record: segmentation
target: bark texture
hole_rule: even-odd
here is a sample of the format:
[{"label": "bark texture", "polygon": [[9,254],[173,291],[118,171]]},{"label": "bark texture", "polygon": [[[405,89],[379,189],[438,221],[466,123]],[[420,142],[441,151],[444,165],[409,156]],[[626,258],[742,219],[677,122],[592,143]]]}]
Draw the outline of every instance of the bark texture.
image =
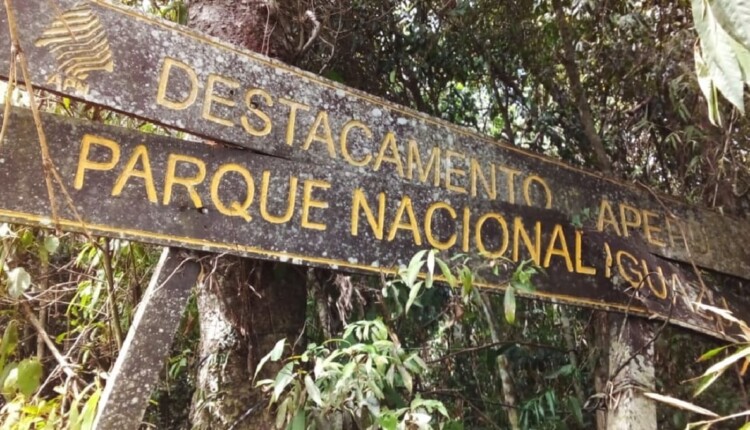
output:
[{"label": "bark texture", "polygon": [[651,340],[654,335],[653,323],[639,318],[630,318],[620,315],[609,315],[609,368],[608,405],[606,430],[655,430],[657,426],[656,405],[654,401],[643,396],[644,391],[653,392],[655,388],[654,347]]},{"label": "bark texture", "polygon": [[[306,306],[306,278],[304,269],[285,264],[264,262],[233,257],[213,257],[204,269],[209,275],[198,294],[201,331],[199,364],[191,415],[193,429],[269,429],[273,427],[273,421],[266,411],[266,402],[260,390],[254,389],[253,376],[259,360],[270,351],[277,341],[285,337],[290,345],[300,338],[304,327]],[[272,36],[275,26],[276,1],[194,0],[189,3],[189,26],[230,43],[271,56],[279,56],[279,50]],[[279,368],[269,362],[257,378],[274,377]]]},{"label": "bark texture", "polygon": [[[301,336],[305,320],[306,298],[304,269],[286,264],[263,262],[236,257],[216,256],[204,270],[210,270],[206,282],[199,290],[198,297],[201,331],[199,365],[191,416],[194,429],[232,428],[237,429],[270,429],[273,423],[265,412],[266,400],[260,390],[254,388],[253,376],[260,359],[270,351],[278,340],[286,337],[288,344],[294,344]],[[273,378],[279,369],[276,363],[267,363],[257,378]]]}]

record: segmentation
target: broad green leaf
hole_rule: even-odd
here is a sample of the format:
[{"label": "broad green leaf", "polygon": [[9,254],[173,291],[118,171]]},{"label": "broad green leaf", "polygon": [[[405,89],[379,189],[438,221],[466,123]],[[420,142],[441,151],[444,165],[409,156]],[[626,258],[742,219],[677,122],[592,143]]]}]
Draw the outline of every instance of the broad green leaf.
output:
[{"label": "broad green leaf", "polygon": [[23,293],[28,290],[31,284],[31,277],[27,271],[22,267],[17,267],[7,273],[8,283],[8,292],[11,297],[15,299],[22,297]]},{"label": "broad green leaf", "polygon": [[309,375],[306,375],[304,379],[305,384],[308,395],[318,406],[322,406],[321,392],[312,379]]},{"label": "broad green leaf", "polygon": [[740,65],[742,73],[742,78],[744,83],[750,85],[750,50],[749,50],[737,42],[733,39],[731,39],[733,49]]},{"label": "broad green leaf", "polygon": [[83,408],[79,419],[81,424],[81,430],[91,430],[93,427],[93,423],[96,416],[98,403],[101,395],[101,389],[96,389],[85,403]]},{"label": "broad green leaf", "polygon": [[60,242],[58,238],[54,236],[47,236],[44,240],[44,247],[47,252],[51,255],[55,253],[59,246]]},{"label": "broad green leaf", "polygon": [[279,397],[284,390],[294,379],[293,371],[294,367],[294,362],[289,362],[280,370],[274,382],[274,390],[272,398],[272,401],[277,401]]},{"label": "broad green leaf", "polygon": [[281,357],[283,353],[286,340],[282,339],[277,342],[272,350],[265,356],[261,359],[257,366],[253,379],[255,379],[262,368],[268,360],[274,361],[278,361]]},{"label": "broad green leaf", "polygon": [[510,285],[506,290],[504,298],[504,313],[506,321],[512,325],[515,321],[516,311],[515,288]]},{"label": "broad green leaf", "polygon": [[68,419],[70,423],[70,430],[81,430],[80,425],[80,417],[78,407],[78,401],[76,398],[71,404],[69,410],[69,414]]},{"label": "broad green leaf", "polygon": [[715,418],[720,416],[711,411],[688,402],[668,396],[661,395],[656,393],[644,392],[643,395],[650,398],[670,405],[675,407],[711,417]]},{"label": "broad green leaf", "polygon": [[731,38],[718,22],[707,0],[692,0],[693,15],[696,29],[699,33],[703,57],[708,68],[710,78],[716,87],[726,99],[742,113],[744,113],[744,86],[742,74],[738,60],[732,47]]},{"label": "broad green leaf", "polygon": [[39,387],[40,382],[43,371],[42,364],[36,359],[28,359],[21,361],[16,369],[17,372],[16,389],[27,398],[31,396]]},{"label": "broad green leaf", "polygon": [[750,51],[750,0],[711,0],[709,3],[714,16],[719,25],[734,39]]},{"label": "broad green leaf", "polygon": [[398,426],[398,419],[392,411],[387,411],[383,413],[378,417],[378,423],[383,430],[397,430]]},{"label": "broad green leaf", "polygon": [[417,395],[410,405],[411,410],[415,410],[419,408],[423,408],[430,412],[436,410],[445,417],[449,416],[448,412],[443,403],[440,401],[432,399],[423,399],[421,396]]},{"label": "broad green leaf", "polygon": [[290,425],[289,430],[306,430],[306,418],[304,409],[300,409],[296,414],[293,419]]},{"label": "broad green leaf", "polygon": [[18,371],[16,363],[10,363],[7,368],[8,372],[3,380],[3,384],[0,388],[0,392],[4,394],[13,396],[17,390],[16,387],[17,387]]}]

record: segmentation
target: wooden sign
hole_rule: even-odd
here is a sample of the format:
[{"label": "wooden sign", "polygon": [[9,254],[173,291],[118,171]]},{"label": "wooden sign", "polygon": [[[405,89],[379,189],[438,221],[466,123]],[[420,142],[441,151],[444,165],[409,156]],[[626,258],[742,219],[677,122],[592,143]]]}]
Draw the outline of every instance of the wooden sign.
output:
[{"label": "wooden sign", "polygon": [[[432,188],[431,192],[478,208],[510,206],[522,212],[535,213],[533,207],[553,209],[566,219],[626,240],[636,235],[644,236],[649,251],[663,257],[750,279],[750,232],[745,222],[709,211],[696,209],[671,199],[533,154],[382,100],[250,52],[243,51],[175,25],[97,0],[28,0],[15,2],[22,47],[29,59],[33,85],[215,140],[227,142],[280,158],[331,166],[324,169],[375,174],[379,180]],[[323,192],[316,179],[298,178],[298,186],[307,187],[311,214],[316,212],[312,195]],[[149,191],[149,200],[171,202],[171,196]],[[8,55],[0,55],[0,75],[9,71]],[[0,52],[10,52],[7,36],[0,39]],[[280,231],[280,242],[298,232],[287,229]],[[5,10],[0,12],[0,28],[7,26]],[[378,195],[366,194],[370,206]],[[323,225],[308,218],[309,225]],[[263,177],[252,177],[260,185]],[[239,174],[230,168],[230,177]]]},{"label": "wooden sign", "polygon": [[[545,270],[532,280],[537,287],[534,297],[658,318],[715,336],[726,337],[723,326],[695,309],[694,301],[727,308],[745,318],[750,308],[737,298],[711,288],[701,291],[692,272],[684,270],[648,252],[645,242],[633,235],[626,240],[614,234],[574,227],[567,216],[557,211],[495,200],[477,199],[431,186],[410,184],[394,176],[332,169],[324,165],[290,161],[241,149],[196,144],[78,120],[46,115],[43,121],[53,159],[82,219],[77,219],[69,207],[61,206],[59,223],[68,230],[159,244],[369,273],[396,273],[419,250],[437,248],[447,256],[461,253],[474,256],[478,266],[500,268],[496,275],[488,270],[481,272],[482,288],[503,289],[517,264],[530,259]],[[0,221],[43,226],[53,225],[33,122],[27,110],[13,110],[8,135],[0,151]]]}]

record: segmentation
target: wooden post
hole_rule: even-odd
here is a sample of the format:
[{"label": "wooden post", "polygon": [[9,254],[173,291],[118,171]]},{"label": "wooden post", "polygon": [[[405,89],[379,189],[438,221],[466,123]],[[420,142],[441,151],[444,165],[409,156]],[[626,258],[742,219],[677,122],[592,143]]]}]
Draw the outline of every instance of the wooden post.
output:
[{"label": "wooden post", "polygon": [[609,383],[605,392],[608,404],[606,423],[606,430],[657,430],[656,402],[642,395],[643,391],[654,391],[655,383],[654,358],[654,346],[651,340],[654,335],[654,324],[644,319],[613,314],[609,314],[607,327],[609,344]]},{"label": "wooden post", "polygon": [[148,400],[157,381],[165,360],[168,356],[174,335],[184,311],[192,287],[196,284],[200,271],[200,264],[181,255],[178,249],[164,248],[161,257],[136,313],[126,339],[114,365],[99,403],[98,413],[93,426],[94,430],[134,430],[139,428]]}]

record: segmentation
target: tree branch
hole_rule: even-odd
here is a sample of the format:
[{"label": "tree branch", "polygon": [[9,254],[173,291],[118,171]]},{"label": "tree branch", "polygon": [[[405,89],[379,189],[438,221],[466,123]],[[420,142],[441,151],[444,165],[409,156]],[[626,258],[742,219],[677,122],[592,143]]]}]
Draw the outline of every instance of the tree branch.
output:
[{"label": "tree branch", "polygon": [[602,171],[606,173],[611,173],[612,169],[610,160],[605,148],[603,142],[596,129],[590,106],[587,99],[586,94],[580,79],[580,73],[575,58],[575,51],[573,38],[560,0],[551,0],[554,10],[559,32],[563,47],[563,65],[565,69],[580,117],[586,138],[595,155],[597,167]]}]

